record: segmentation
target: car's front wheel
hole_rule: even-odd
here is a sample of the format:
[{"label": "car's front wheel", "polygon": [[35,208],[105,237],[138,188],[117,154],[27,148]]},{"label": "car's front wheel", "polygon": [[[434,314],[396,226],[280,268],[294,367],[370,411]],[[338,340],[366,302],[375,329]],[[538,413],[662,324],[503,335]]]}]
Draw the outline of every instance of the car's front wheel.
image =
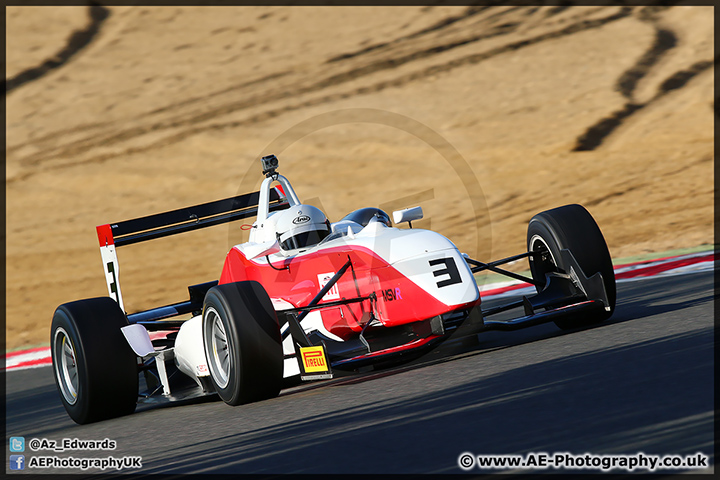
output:
[{"label": "car's front wheel", "polygon": [[606,294],[609,304],[608,309],[579,318],[555,320],[557,327],[565,329],[587,326],[600,322],[610,317],[614,311],[616,300],[616,284],[612,262],[606,242],[600,229],[590,213],[580,205],[574,204],[560,207],[539,213],[530,220],[527,233],[527,250],[533,253],[530,263],[532,278],[539,282],[538,291],[541,291],[546,280],[546,274],[552,272],[569,273],[569,265],[564,264],[560,251],[566,248],[570,251],[587,277],[591,276],[599,272],[602,276]]},{"label": "car's front wheel", "polygon": [[275,397],[279,394],[283,377],[283,355],[279,325],[272,303],[265,290],[258,282],[246,281],[219,285],[209,290],[204,301],[202,328],[205,353],[212,382],[220,397],[229,405],[237,405]]}]

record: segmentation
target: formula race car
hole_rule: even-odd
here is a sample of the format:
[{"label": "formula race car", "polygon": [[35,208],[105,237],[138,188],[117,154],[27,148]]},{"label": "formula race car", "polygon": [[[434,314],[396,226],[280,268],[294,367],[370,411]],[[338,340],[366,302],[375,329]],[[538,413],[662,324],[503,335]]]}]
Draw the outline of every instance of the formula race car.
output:
[{"label": "formula race car", "polygon": [[[394,227],[389,214],[377,208],[359,208],[332,224],[320,209],[301,203],[287,178],[277,173],[278,159],[273,154],[262,158],[264,181],[257,192],[131,220],[96,227],[110,296],[66,303],[57,308],[52,321],[51,346],[54,375],[63,405],[74,422],[84,424],[132,413],[138,403],[165,403],[216,394],[230,406],[276,397],[284,386],[306,381],[332,378],[335,372],[381,367],[415,359],[450,337],[476,334],[491,329],[512,330],[552,321],[562,329],[591,325],[611,316],[615,307],[616,289],[612,263],[603,235],[591,215],[581,205],[567,205],[537,214],[529,221],[526,252],[487,264],[462,254],[450,240],[435,232],[411,227],[424,214],[419,206],[393,212]],[[187,301],[129,314],[125,312],[118,275],[117,247],[246,218],[255,217],[247,242],[234,246],[227,255],[219,280],[190,286]],[[488,270],[534,284],[538,293],[484,311],[474,273]],[[527,257],[532,278],[501,269],[499,265]],[[489,320],[494,314],[517,308],[519,315],[511,320]]]}]

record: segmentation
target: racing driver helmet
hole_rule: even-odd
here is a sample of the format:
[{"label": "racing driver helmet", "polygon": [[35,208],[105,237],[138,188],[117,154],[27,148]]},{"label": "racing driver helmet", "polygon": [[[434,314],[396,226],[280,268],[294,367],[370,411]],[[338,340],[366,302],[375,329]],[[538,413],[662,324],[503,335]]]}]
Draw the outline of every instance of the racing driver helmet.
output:
[{"label": "racing driver helmet", "polygon": [[301,204],[293,206],[286,210],[278,214],[276,222],[276,229],[279,245],[284,250],[290,250],[308,248],[318,243],[330,234],[330,224],[324,213],[319,209],[313,206]]}]

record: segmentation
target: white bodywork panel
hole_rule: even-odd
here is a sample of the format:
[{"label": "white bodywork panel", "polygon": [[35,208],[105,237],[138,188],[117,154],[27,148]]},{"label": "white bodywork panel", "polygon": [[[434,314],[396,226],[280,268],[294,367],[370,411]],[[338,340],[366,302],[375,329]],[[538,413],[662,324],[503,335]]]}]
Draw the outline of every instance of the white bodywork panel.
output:
[{"label": "white bodywork panel", "polygon": [[140,357],[144,357],[151,354],[155,351],[148,333],[145,327],[139,324],[131,324],[120,328],[123,334],[136,355]]},{"label": "white bodywork panel", "polygon": [[197,378],[198,377],[210,375],[205,357],[202,333],[202,316],[195,316],[182,324],[179,331],[174,345],[175,355],[175,363],[179,370],[194,379],[201,385]]},{"label": "white bodywork panel", "polygon": [[256,244],[246,244],[245,253],[248,259],[252,259],[257,257],[264,256],[277,253],[280,251],[280,247],[278,241],[274,240]]},{"label": "white bodywork panel", "polygon": [[[465,304],[476,301],[479,297],[479,291],[473,276],[462,255],[454,244],[447,238],[435,232],[419,229],[399,229],[385,226],[382,222],[372,222],[352,239],[347,239],[346,244],[361,246],[371,250],[408,279],[441,302],[449,306]],[[436,276],[436,272],[443,270],[443,266],[431,266],[428,262],[440,258],[452,258],[460,278],[461,282],[439,288],[437,282],[449,279],[449,274]]]}]

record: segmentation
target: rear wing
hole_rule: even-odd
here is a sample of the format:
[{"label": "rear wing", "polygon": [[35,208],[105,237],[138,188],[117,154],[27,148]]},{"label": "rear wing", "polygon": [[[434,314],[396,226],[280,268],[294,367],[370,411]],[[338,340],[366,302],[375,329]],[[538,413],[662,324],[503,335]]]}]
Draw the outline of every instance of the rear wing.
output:
[{"label": "rear wing", "polygon": [[[96,227],[107,284],[110,297],[117,301],[124,312],[124,306],[118,278],[118,260],[115,248],[217,225],[257,215],[260,192],[251,193],[134,219],[102,225]],[[287,208],[289,204],[281,190],[272,187],[269,193],[269,212]],[[153,317],[153,315],[145,315],[142,317]],[[171,308],[172,306],[159,308]]]}]

